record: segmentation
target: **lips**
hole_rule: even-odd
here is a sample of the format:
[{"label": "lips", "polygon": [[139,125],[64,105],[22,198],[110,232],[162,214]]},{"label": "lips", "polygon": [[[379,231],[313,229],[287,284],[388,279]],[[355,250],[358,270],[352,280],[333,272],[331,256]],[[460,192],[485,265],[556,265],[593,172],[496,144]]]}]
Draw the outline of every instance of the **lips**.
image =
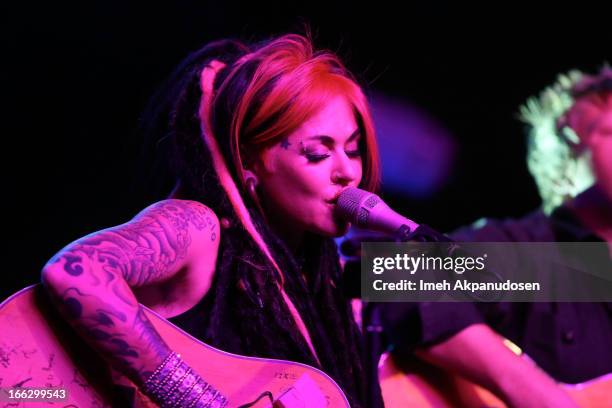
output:
[{"label": "lips", "polygon": [[345,189],[340,190],[330,199],[325,201],[332,204],[336,204],[337,201],[339,196],[344,190]]}]

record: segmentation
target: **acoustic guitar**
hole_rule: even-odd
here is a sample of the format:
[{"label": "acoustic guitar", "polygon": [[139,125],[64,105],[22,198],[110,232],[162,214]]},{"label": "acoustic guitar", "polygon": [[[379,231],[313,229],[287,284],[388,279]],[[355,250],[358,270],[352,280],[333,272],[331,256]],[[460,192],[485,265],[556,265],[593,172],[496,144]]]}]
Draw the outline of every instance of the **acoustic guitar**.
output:
[{"label": "acoustic guitar", "polygon": [[[17,292],[0,305],[0,407],[58,406],[67,408],[86,407],[152,407],[156,406],[125,377],[114,371],[90,348],[81,340],[56,312],[40,285],[35,285]],[[349,407],[348,400],[338,385],[324,372],[304,364],[288,361],[240,356],[219,350],[199,341],[150,310],[145,308],[146,315],[168,345],[228,399],[228,407],[273,407],[298,408]],[[31,390],[35,387],[66,391],[66,397],[60,401],[35,402],[26,393],[16,394],[15,390]],[[22,397],[10,399],[9,392]]]},{"label": "acoustic guitar", "polygon": [[[382,392],[386,407],[445,408],[507,408],[505,404],[490,391],[462,377],[416,359],[405,364],[398,364],[390,354],[384,353],[380,361],[378,373]],[[576,384],[559,384],[581,408],[612,408],[612,373],[584,383]]]}]

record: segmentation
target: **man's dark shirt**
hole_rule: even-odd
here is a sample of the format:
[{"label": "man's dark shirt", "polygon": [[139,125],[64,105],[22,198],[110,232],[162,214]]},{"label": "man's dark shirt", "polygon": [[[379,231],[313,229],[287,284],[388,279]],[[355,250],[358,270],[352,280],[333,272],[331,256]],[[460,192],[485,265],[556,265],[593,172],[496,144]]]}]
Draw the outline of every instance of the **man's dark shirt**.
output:
[{"label": "man's dark shirt", "polygon": [[[399,355],[410,355],[415,348],[435,344],[445,340],[472,324],[486,323],[496,331],[516,344],[543,369],[556,380],[567,383],[579,383],[612,372],[612,303],[444,303],[426,302],[401,304],[391,303],[383,305],[383,322],[388,339]],[[519,220],[489,221],[481,228],[463,228],[450,235],[456,242],[578,242],[601,241],[601,239],[585,228],[567,207],[559,207],[549,217],[539,210]]]}]

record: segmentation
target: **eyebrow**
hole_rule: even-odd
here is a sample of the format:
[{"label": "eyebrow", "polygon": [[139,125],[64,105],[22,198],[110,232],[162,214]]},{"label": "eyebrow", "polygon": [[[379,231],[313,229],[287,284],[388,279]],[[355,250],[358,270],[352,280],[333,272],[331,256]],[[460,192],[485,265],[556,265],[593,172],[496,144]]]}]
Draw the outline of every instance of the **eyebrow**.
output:
[{"label": "eyebrow", "polygon": [[[323,143],[329,144],[334,143],[335,143],[335,139],[330,136],[326,135],[316,135],[314,136],[309,137],[305,140],[319,140]],[[359,136],[362,130],[358,129],[357,128],[350,136],[347,140],[347,142],[349,142],[353,140]]]}]

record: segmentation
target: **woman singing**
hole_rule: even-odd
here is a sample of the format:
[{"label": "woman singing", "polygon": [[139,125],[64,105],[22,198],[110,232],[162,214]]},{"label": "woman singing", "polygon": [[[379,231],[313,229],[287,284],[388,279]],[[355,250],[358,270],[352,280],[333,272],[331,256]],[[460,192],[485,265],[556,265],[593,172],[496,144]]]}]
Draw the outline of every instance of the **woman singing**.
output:
[{"label": "woman singing", "polygon": [[[169,156],[177,185],[170,198],[147,207],[127,223],[87,235],[62,249],[43,269],[42,280],[62,314],[88,343],[161,406],[214,406],[201,398],[207,372],[190,372],[185,362],[166,344],[147,319],[140,304],[144,304],[199,339],[222,350],[243,355],[292,360],[320,368],[338,382],[353,407],[365,407],[366,401],[360,334],[352,315],[349,300],[344,297],[339,260],[333,238],[344,234],[349,226],[334,217],[335,200],[343,189],[356,186],[372,191],[377,187],[379,166],[373,125],[365,95],[337,57],[329,52],[315,52],[307,37],[288,35],[251,46],[228,40],[213,43],[190,55],[174,74],[157,115],[164,127],[156,130],[173,146]],[[177,381],[170,374],[171,370],[192,373]],[[199,382],[201,387],[186,387],[181,381]]]}]

